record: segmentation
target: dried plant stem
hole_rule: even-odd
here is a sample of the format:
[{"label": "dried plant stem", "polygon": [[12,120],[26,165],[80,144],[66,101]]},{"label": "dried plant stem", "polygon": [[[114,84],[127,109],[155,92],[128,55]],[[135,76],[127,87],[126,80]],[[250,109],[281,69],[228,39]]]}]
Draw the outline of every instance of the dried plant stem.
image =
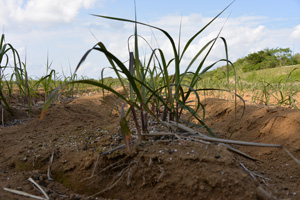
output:
[{"label": "dried plant stem", "polygon": [[47,199],[49,199],[49,197],[45,191],[40,187],[42,186],[40,186],[31,178],[27,179],[36,186],[42,193],[46,198]]},{"label": "dried plant stem", "polygon": [[250,142],[241,141],[233,140],[222,139],[209,137],[207,136],[203,138],[204,137],[200,137],[196,135],[192,136],[194,137],[201,138],[203,140],[212,142],[223,143],[232,144],[248,146],[266,147],[273,147],[282,148],[282,146],[281,145],[273,144],[258,143]]},{"label": "dried plant stem", "polygon": [[[190,136],[200,138],[202,139],[200,140],[211,141],[209,142],[225,143],[241,145],[251,146],[268,147],[277,147],[282,148],[282,146],[280,145],[274,144],[270,144],[258,143],[241,141],[224,139],[210,137],[196,131],[190,128],[178,123],[178,127],[190,133]],[[172,121],[168,122],[173,125],[177,124],[176,123]]]},{"label": "dried plant stem", "polygon": [[243,163],[239,162],[240,166],[247,172],[248,172],[253,179],[258,182],[260,182],[255,178],[257,177],[262,178],[266,185],[268,186],[269,184],[268,185],[268,180],[271,180],[261,175],[255,173],[251,171],[247,168],[245,166]]},{"label": "dried plant stem", "polygon": [[191,134],[196,134],[203,137],[209,137],[205,135],[194,130],[193,129],[183,125],[184,124],[177,123],[173,121],[170,121],[169,124],[173,126],[177,126],[177,127],[190,133]]},{"label": "dried plant stem", "polygon": [[[191,136],[196,137],[197,137],[201,139],[202,140],[213,142],[222,143],[234,144],[239,145],[253,146],[262,147],[272,147],[281,148],[287,152],[292,159],[294,159],[300,166],[300,160],[299,160],[290,153],[286,148],[281,145],[273,144],[258,143],[250,142],[241,141],[231,140],[215,138],[210,137],[203,134],[202,134],[199,136],[200,133],[197,132],[197,134]],[[186,130],[187,132],[190,128],[183,126],[185,125],[180,125],[180,128]],[[170,123],[174,123],[176,122],[172,122]],[[193,132],[195,132],[194,129]]]},{"label": "dried plant stem", "polygon": [[52,152],[52,154],[50,158],[48,169],[47,174],[48,180],[52,180],[50,181],[54,180],[51,178],[51,168],[53,161],[54,156],[54,152]]},{"label": "dried plant stem", "polygon": [[239,163],[242,168],[247,172],[249,173],[252,178],[256,181],[258,181],[255,177],[253,173],[242,164],[244,163],[239,162],[241,163]]},{"label": "dried plant stem", "polygon": [[47,200],[51,199],[49,197],[43,189],[31,178],[27,179],[36,186],[42,193],[45,197],[45,198],[34,195],[32,195],[28,193],[22,191],[6,188],[3,187],[4,190],[15,194],[23,196],[37,199],[42,200]]},{"label": "dried plant stem", "polygon": [[290,156],[291,157],[300,165],[300,161],[295,157],[284,147],[282,147]]},{"label": "dried plant stem", "polygon": [[[180,133],[174,133],[160,132],[156,132],[156,133],[144,135],[147,136],[174,136],[178,138],[180,140],[186,139],[198,142],[208,145],[212,143],[202,140],[202,138],[200,139],[192,138],[194,137],[179,136]],[[222,143],[218,143],[218,145],[222,145],[226,147],[227,149],[231,151],[239,154],[249,159],[256,161],[258,159],[256,159],[245,153],[232,147],[229,145]]]},{"label": "dried plant stem", "polygon": [[24,192],[17,190],[7,188],[3,187],[4,190],[11,193],[27,197],[41,200],[45,200],[45,198],[29,194],[29,193]]},{"label": "dried plant stem", "polygon": [[[220,145],[224,146],[229,150],[235,153],[240,154],[240,155],[252,160],[256,161],[258,159],[256,159],[245,153],[232,147],[229,145],[222,143],[217,144]],[[194,141],[200,142],[204,144],[207,144],[208,145],[212,143],[204,141],[203,140],[199,140],[194,138],[188,137],[184,137],[182,138],[188,139]]]},{"label": "dried plant stem", "polygon": [[[249,142],[234,140],[223,139],[210,137],[196,131],[190,128],[185,126],[182,124],[176,123],[172,121],[168,122],[170,123],[165,122],[163,123],[171,125],[172,126],[178,125],[179,128],[188,132],[189,134],[190,132],[190,139],[193,138],[193,139],[198,138],[201,140],[212,142],[214,142],[225,145],[226,144],[244,145],[247,146],[267,147],[270,147],[281,148],[287,152],[291,158],[297,162],[300,166],[300,160],[299,160],[294,156],[284,147],[282,145],[274,144],[259,143]],[[225,146],[230,150],[240,154],[253,160],[257,160],[252,157],[232,147],[228,146]],[[147,134],[146,136],[151,136],[151,135],[155,136],[162,135],[173,135],[174,137],[174,133],[166,133],[162,132],[164,133]],[[175,133],[178,134],[182,134],[180,133]]]},{"label": "dried plant stem", "polygon": [[[148,135],[148,137],[161,136],[175,136],[176,134],[177,133],[163,132],[157,132],[149,134],[144,134],[142,135],[147,137]],[[179,134],[178,132],[177,134]]]},{"label": "dried plant stem", "polygon": [[252,156],[249,155],[239,150],[234,148],[229,145],[221,143],[218,144],[224,146],[227,148],[227,149],[231,151],[239,154],[245,157],[254,161],[258,160],[257,159],[252,157]]},{"label": "dried plant stem", "polygon": [[204,144],[209,145],[212,143],[210,142],[208,142],[201,140],[190,137],[182,137],[182,138],[193,141],[199,142]]},{"label": "dried plant stem", "polygon": [[177,134],[174,134],[176,138],[177,138],[182,141],[184,140]]}]

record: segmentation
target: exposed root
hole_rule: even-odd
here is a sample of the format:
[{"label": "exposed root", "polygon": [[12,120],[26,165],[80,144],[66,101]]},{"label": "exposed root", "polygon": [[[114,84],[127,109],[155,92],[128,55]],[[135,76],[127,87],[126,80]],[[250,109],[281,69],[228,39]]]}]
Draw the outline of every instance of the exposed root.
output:
[{"label": "exposed root", "polygon": [[[116,147],[110,150],[103,153],[99,153],[95,164],[92,172],[91,176],[86,179],[88,179],[94,177],[95,174],[94,174],[98,164],[99,160],[100,157],[106,155],[110,154],[115,151],[126,147],[126,144],[122,144],[122,145]],[[137,141],[135,140],[131,142],[131,145],[135,143],[133,142]],[[85,180],[84,178],[82,181]]]},{"label": "exposed root", "polygon": [[[116,186],[120,181],[123,177],[125,173],[132,169],[131,166],[131,165],[136,162],[133,161],[118,174],[116,179],[111,182],[113,183],[109,184],[111,185],[101,191],[90,196],[88,198],[98,195],[110,190]],[[128,182],[128,178],[127,176],[127,180]]]},{"label": "exposed root", "polygon": [[130,184],[130,179],[132,174],[131,173],[132,169],[131,167],[128,171],[127,180],[127,186],[131,185]]},{"label": "exposed root", "polygon": [[159,165],[157,166],[160,168],[160,172],[161,172],[157,180],[157,182],[159,182],[165,173],[164,169]]},{"label": "exposed root", "polygon": [[[99,174],[111,168],[115,167],[115,165],[116,165],[123,161],[127,158],[129,157],[127,156],[110,165],[106,167],[100,171],[95,174],[94,172],[97,165],[98,161],[96,162],[93,172],[91,176],[81,180],[80,182],[82,182],[86,180],[90,179]],[[99,159],[99,156],[98,157]]]},{"label": "exposed root", "polygon": [[100,154],[98,154],[97,159],[95,164],[91,175],[90,178],[93,177],[98,164],[100,156]]}]

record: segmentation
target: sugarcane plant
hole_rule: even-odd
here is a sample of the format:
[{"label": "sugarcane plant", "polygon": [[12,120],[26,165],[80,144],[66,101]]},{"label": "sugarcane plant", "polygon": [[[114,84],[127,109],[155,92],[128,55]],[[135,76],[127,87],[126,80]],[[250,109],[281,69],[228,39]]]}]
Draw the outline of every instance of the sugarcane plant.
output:
[{"label": "sugarcane plant", "polygon": [[[130,141],[130,131],[128,131],[127,121],[129,116],[132,116],[134,122],[136,127],[138,139],[142,139],[144,134],[148,133],[148,118],[151,117],[161,124],[165,121],[173,121],[177,123],[184,120],[181,117],[184,112],[190,113],[189,122],[194,118],[198,123],[193,125],[203,127],[213,136],[215,136],[211,129],[204,123],[205,113],[204,107],[201,103],[197,92],[203,89],[195,89],[197,83],[201,76],[219,62],[227,62],[227,67],[234,66],[228,59],[228,53],[227,44],[225,38],[220,37],[221,29],[217,35],[203,46],[194,56],[183,71],[180,70],[182,65],[184,55],[186,54],[192,42],[234,2],[232,2],[206,25],[191,37],[181,50],[180,38],[178,47],[174,40],[168,32],[158,27],[137,21],[137,16],[134,20],[98,15],[93,15],[101,18],[134,24],[134,34],[128,38],[134,40],[134,49],[129,51],[129,68],[115,55],[107,49],[103,42],[99,42],[85,53],[78,64],[74,73],[78,72],[77,71],[92,51],[96,51],[105,55],[110,64],[110,68],[114,71],[123,89],[121,93],[102,81],[84,80],[71,81],[55,89],[45,104],[41,116],[42,120],[52,100],[67,84],[81,83],[96,86],[115,94],[124,103],[120,111],[120,122],[121,132],[128,147]],[[161,48],[153,48],[147,43],[151,51],[149,59],[141,60],[139,49],[139,39],[146,40],[138,34],[138,26],[143,26],[157,30],[163,34],[170,43],[173,53],[173,58],[166,60],[165,53]],[[219,38],[223,42],[226,57],[215,62],[205,67],[205,62]],[[197,65],[196,71],[192,71],[192,65],[196,64],[201,56],[203,57]],[[186,75],[193,75],[190,82],[185,81]],[[190,101],[191,94],[195,95],[196,100]],[[171,68],[175,71],[172,75],[169,72]]]},{"label": "sugarcane plant", "polygon": [[[13,113],[10,107],[6,97],[4,93],[4,83],[7,82],[5,78],[6,74],[5,73],[6,69],[11,67],[14,69],[15,69],[21,66],[20,56],[19,55],[16,49],[9,43],[5,43],[5,36],[6,35],[2,34],[0,42],[0,97],[1,113],[2,125],[4,125],[4,121],[3,116],[4,109],[8,110],[13,116]],[[10,65],[9,54],[10,53],[12,54],[13,62],[13,66]]]}]

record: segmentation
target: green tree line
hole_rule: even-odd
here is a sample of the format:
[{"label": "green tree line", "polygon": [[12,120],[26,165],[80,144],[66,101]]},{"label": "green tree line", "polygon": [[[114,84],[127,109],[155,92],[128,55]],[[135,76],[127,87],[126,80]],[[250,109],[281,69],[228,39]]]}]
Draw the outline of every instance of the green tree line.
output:
[{"label": "green tree line", "polygon": [[[274,48],[270,49],[268,48],[257,52],[251,53],[244,57],[239,59],[233,63],[236,71],[239,72],[247,72],[270,68],[300,64],[300,53],[293,55],[290,48]],[[210,77],[215,80],[219,80],[227,77],[227,67],[223,66],[216,69],[205,74],[205,77]],[[235,74],[231,66],[229,69],[229,76]]]},{"label": "green tree line", "polygon": [[234,63],[236,68],[241,68],[243,72],[255,71],[257,70],[269,68],[273,68],[283,66],[298,64],[300,63],[300,54],[292,55],[292,51],[288,48],[278,48],[268,49],[268,48],[254,53],[248,54],[246,57],[239,59]]}]

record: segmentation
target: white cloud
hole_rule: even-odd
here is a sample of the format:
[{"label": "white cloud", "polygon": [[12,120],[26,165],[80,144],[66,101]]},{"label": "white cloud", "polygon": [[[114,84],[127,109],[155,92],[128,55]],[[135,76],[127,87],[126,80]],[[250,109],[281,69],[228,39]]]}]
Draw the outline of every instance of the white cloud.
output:
[{"label": "white cloud", "polygon": [[[263,17],[242,16],[244,17],[233,18],[229,18],[223,29],[220,36],[225,37],[228,46],[229,58],[232,62],[251,53],[268,48],[282,47],[283,48],[292,47],[294,41],[288,36],[291,34],[297,36],[300,29],[300,27],[281,29],[272,29],[263,24],[266,20],[269,21],[270,19]],[[157,21],[148,22],[153,25],[159,27],[169,32],[174,39],[177,47],[178,37],[180,25],[180,21],[182,20],[181,43],[181,49],[191,37],[211,20],[212,18],[203,17],[202,15],[193,14],[188,16],[166,16]],[[186,69],[185,68],[196,54],[207,42],[216,37],[221,28],[226,20],[225,18],[219,18],[208,27],[207,30],[203,31],[195,41],[191,44],[182,61],[182,70]],[[120,31],[115,31],[108,37],[103,37],[104,41],[107,45],[108,49],[115,53],[119,57],[125,61],[128,57],[128,53],[126,47],[126,39],[123,40],[133,32],[128,25],[122,27]],[[139,26],[139,32],[143,37],[147,38],[149,43],[155,45],[152,47],[160,47],[164,52],[168,60],[173,58],[173,51],[167,37],[159,31],[155,31],[152,29],[155,35],[158,45],[154,42],[154,37],[150,28]],[[220,59],[225,58],[225,52],[223,43],[219,40],[214,47],[206,62],[204,67]],[[204,55],[205,51],[198,61],[193,65],[194,67],[199,64]],[[170,69],[171,73],[174,72],[171,65]],[[110,35],[106,31],[105,36]],[[225,64],[221,63],[218,66]]]},{"label": "white cloud", "polygon": [[27,22],[36,23],[60,23],[62,22],[67,23],[72,21],[78,14],[80,9],[87,9],[91,8],[95,4],[95,0],[26,0],[0,0],[0,10],[2,14],[0,14],[1,18],[0,25],[7,25],[8,21],[11,20],[14,22],[23,23],[29,23]]},{"label": "white cloud", "polygon": [[[53,67],[58,71],[64,70],[68,74],[70,65],[73,70],[84,53],[97,42],[89,32],[90,29],[98,40],[104,43],[109,51],[113,52],[122,62],[128,60],[127,38],[134,32],[134,24],[113,21],[94,17],[90,17],[88,21],[76,18],[80,9],[86,9],[90,8],[95,4],[96,0],[0,0],[0,27],[11,24],[9,31],[5,30],[6,36],[6,41],[11,43],[17,48],[21,50],[21,58],[25,57],[24,52],[22,48],[26,47],[28,68],[31,73],[38,76],[44,75],[47,51],[49,52],[50,60],[53,60]],[[295,41],[299,41],[300,37],[300,25],[293,28],[279,29],[271,29],[263,22],[272,20],[265,17],[257,16],[245,16],[236,18],[229,18],[221,34],[227,41],[230,61],[234,61],[252,52],[261,50],[265,48],[288,47],[292,47]],[[150,21],[149,23],[164,29],[169,32],[174,39],[177,46],[180,24],[182,19],[181,42],[181,47],[198,31],[209,22],[213,18],[208,18],[198,14],[192,14],[187,16],[167,16],[155,21]],[[182,71],[194,56],[205,44],[216,36],[226,20],[225,18],[218,18],[191,44],[182,61]],[[139,34],[146,38],[154,48],[159,47],[164,51],[167,60],[173,58],[173,51],[166,36],[160,32],[147,27],[139,26]],[[104,55],[98,52],[90,55],[79,71],[79,76],[83,74],[92,78],[99,78],[101,69],[109,65]],[[221,41],[218,41],[212,51],[206,62],[206,66],[217,60],[225,57],[224,46]],[[34,24],[53,23],[52,29],[41,29],[39,26],[26,29],[28,23]],[[140,44],[142,48],[141,56],[145,55],[144,52],[146,46],[141,40]],[[12,28],[15,24],[23,26],[17,31]],[[56,23],[66,23],[66,26],[56,27]],[[77,19],[69,27],[70,21]],[[155,35],[153,37],[152,30]]]},{"label": "white cloud", "polygon": [[[296,28],[274,29],[269,28],[263,23],[272,20],[265,17],[261,17],[243,16],[244,17],[231,18],[227,21],[220,36],[225,37],[228,47],[229,55],[229,59],[233,62],[240,58],[245,56],[250,53],[268,48],[274,48],[281,47],[283,48],[292,47],[294,42],[289,36],[292,33],[293,38],[300,37],[300,26],[294,27]],[[213,18],[207,18],[200,15],[193,14],[188,16],[167,16],[158,21],[153,22],[151,23],[158,26],[169,32],[177,41],[179,29],[180,21],[182,18],[182,24],[181,39],[182,43],[181,47],[198,31],[209,22]],[[216,37],[221,28],[226,20],[225,18],[218,18],[202,33],[198,37],[190,46],[182,61],[183,67],[184,69],[196,54],[207,42]],[[215,45],[205,65],[206,66],[222,58],[225,58],[225,52],[223,44],[220,39]],[[166,37],[161,34],[157,34],[156,36],[159,45],[165,52],[168,57],[172,59],[173,52]],[[203,56],[198,60],[197,65],[202,60]],[[148,37],[152,33],[148,30]]]},{"label": "white cloud", "polygon": [[8,13],[8,8],[6,7],[8,7],[3,0],[0,0],[0,26],[8,25],[7,24],[7,18],[9,11]]},{"label": "white cloud", "polygon": [[297,26],[296,26],[291,34],[291,37],[296,40],[298,39],[299,41],[300,37],[300,25],[299,25]]},{"label": "white cloud", "polygon": [[38,0],[29,0],[23,9],[22,7],[18,7],[16,14],[14,17],[17,21],[46,22],[70,22],[77,15],[80,8],[84,8],[86,9],[90,8],[93,4],[94,0]]}]

